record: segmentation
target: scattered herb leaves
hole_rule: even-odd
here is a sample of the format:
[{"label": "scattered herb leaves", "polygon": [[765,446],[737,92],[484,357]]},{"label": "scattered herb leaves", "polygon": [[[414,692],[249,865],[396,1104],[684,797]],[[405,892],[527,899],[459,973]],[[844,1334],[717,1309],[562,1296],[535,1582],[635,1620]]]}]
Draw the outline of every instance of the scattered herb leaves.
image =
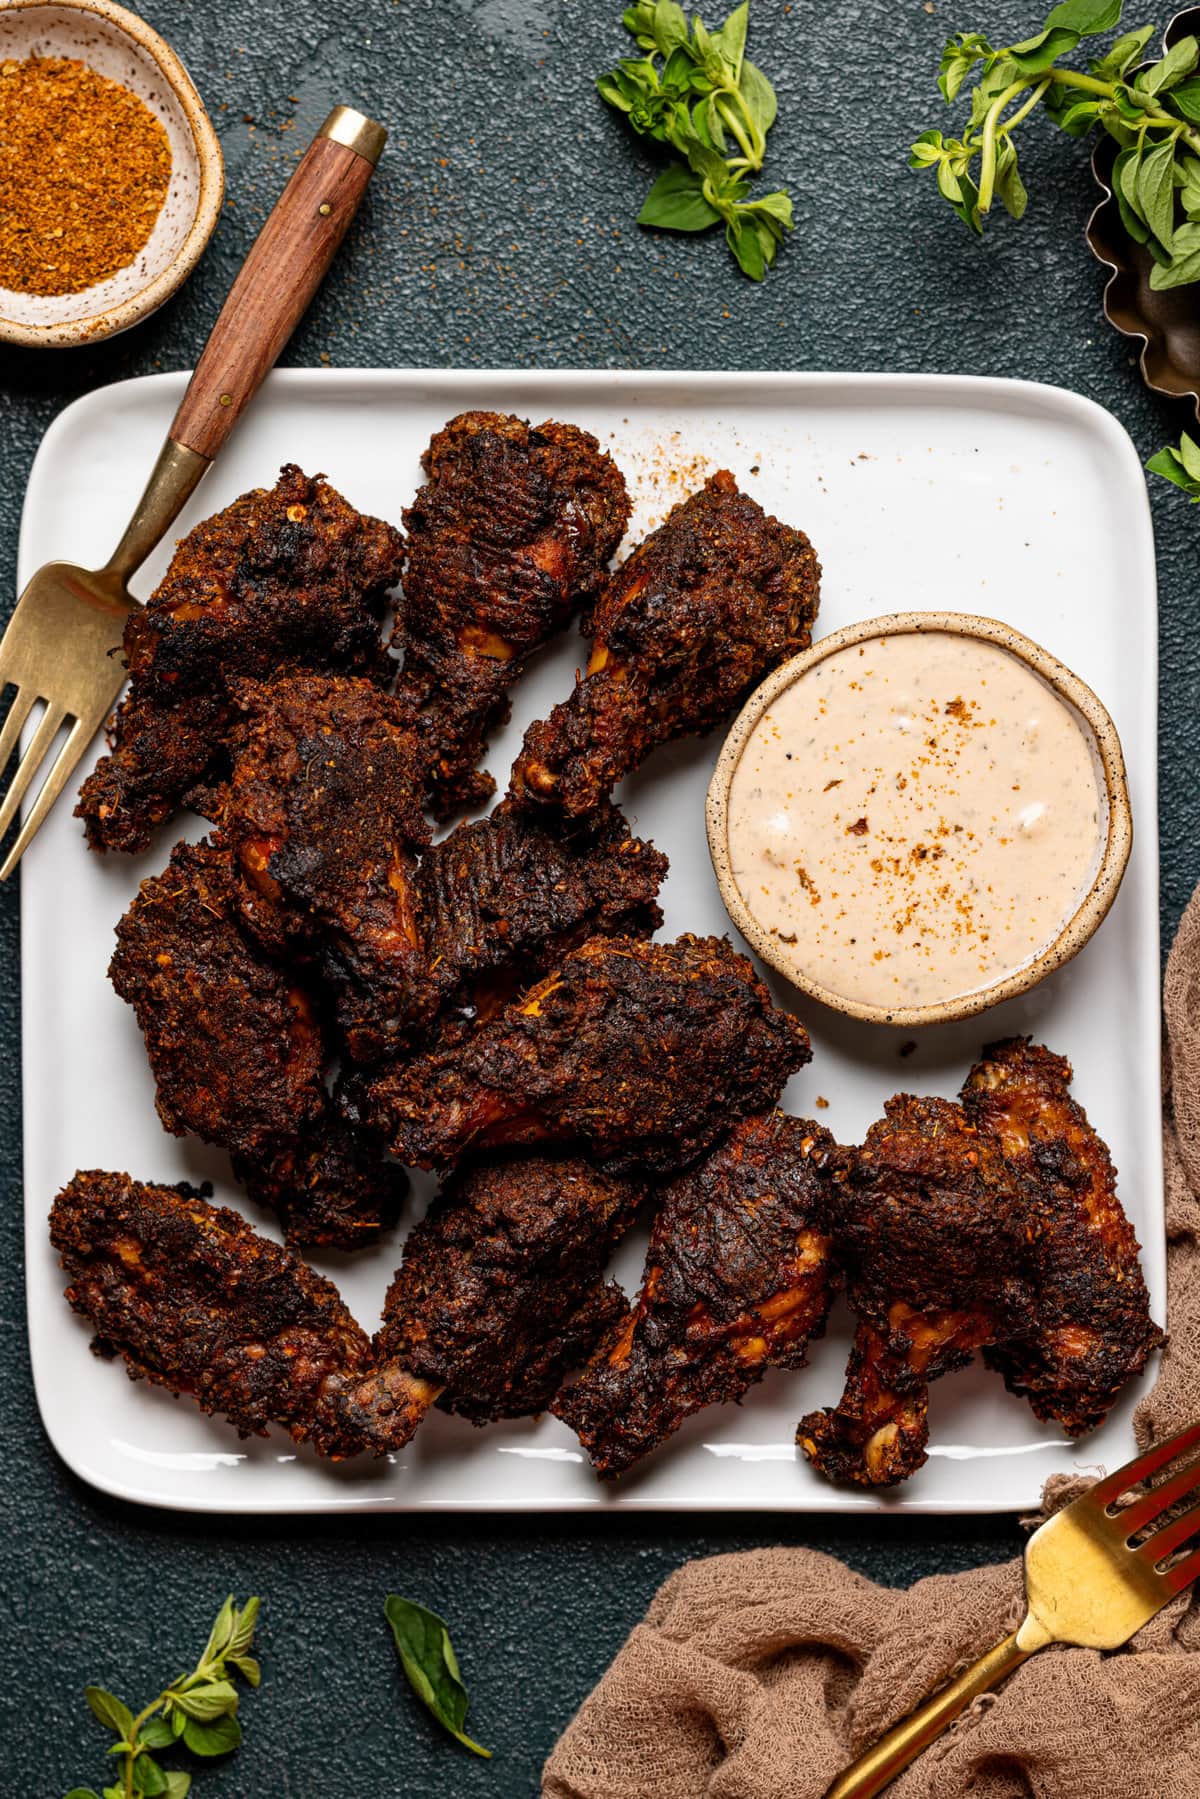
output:
[{"label": "scattered herb leaves", "polygon": [[1194,503],[1200,503],[1200,445],[1184,432],[1178,447],[1165,447],[1150,459],[1146,465],[1149,471],[1162,477],[1185,492]]},{"label": "scattered herb leaves", "polygon": [[937,82],[947,103],[956,102],[970,79],[970,114],[961,138],[947,137],[935,130],[923,132],[912,147],[910,166],[934,170],[939,191],[972,231],[979,234],[996,198],[1018,219],[1025,210],[1026,194],[1017,169],[1016,130],[1038,108],[1068,135],[1083,138],[1098,126],[1120,145],[1113,173],[1114,192],[1125,228],[1155,259],[1150,286],[1159,291],[1200,281],[1200,78],[1200,41],[1184,36],[1155,63],[1139,68],[1155,28],[1150,24],[1122,34],[1084,70],[1060,63],[1086,39],[1109,33],[1121,22],[1122,0],[1064,0],[1049,13],[1040,32],[1022,43],[998,49],[979,33],[957,33],[945,45]]},{"label": "scattered herb leaves", "polygon": [[386,1598],[384,1610],[404,1672],[420,1700],[449,1733],[474,1754],[490,1759],[491,1752],[465,1734],[464,1726],[468,1708],[468,1697],[444,1621],[435,1613],[394,1593]]},{"label": "scattered herb leaves", "polygon": [[194,1669],[171,1683],[135,1716],[126,1704],[104,1688],[89,1685],[84,1694],[93,1715],[117,1738],[107,1753],[117,1759],[117,1780],[99,1792],[87,1787],[73,1787],[64,1799],[187,1799],[192,1775],[161,1767],[150,1751],[174,1748],[179,1741],[199,1756],[225,1755],[240,1745],[241,1732],[238,1720],[239,1693],[229,1676],[234,1670],[254,1688],[259,1685],[260,1667],[251,1652],[260,1601],[253,1597],[239,1611],[230,1595],[218,1613],[204,1649]]},{"label": "scattered herb leaves", "polygon": [[793,228],[792,202],[784,190],[754,197],[748,180],[763,169],[767,134],[778,113],[775,93],[766,75],[745,57],[750,0],[744,0],[717,31],[709,32],[697,15],[690,26],[677,0],[641,0],[627,9],[622,21],[644,55],[624,58],[595,84],[602,99],[626,116],[632,130],[674,153],[675,158],[654,183],[637,218],[641,225],[683,232],[701,232],[723,222],[727,244],[744,273],[760,282],[774,262],[784,234]]}]

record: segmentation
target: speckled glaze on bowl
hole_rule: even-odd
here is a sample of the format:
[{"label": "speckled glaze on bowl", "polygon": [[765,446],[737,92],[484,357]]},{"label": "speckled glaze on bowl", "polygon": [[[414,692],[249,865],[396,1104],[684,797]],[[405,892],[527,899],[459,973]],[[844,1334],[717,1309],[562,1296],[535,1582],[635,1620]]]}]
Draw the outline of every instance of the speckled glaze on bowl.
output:
[{"label": "speckled glaze on bowl", "polygon": [[[806,652],[782,665],[756,689],[726,737],[707,793],[706,820],[709,849],[722,899],[734,924],[761,959],[801,991],[835,1011],[865,1022],[915,1028],[971,1017],[1032,988],[1081,951],[1106,916],[1117,895],[1132,847],[1132,820],[1123,756],[1117,730],[1108,712],[1091,689],[1046,650],[999,620],[954,612],[908,612],[866,620],[830,634]],[[844,648],[880,637],[915,633],[948,633],[979,639],[1003,648],[1031,668],[1073,712],[1090,741],[1106,801],[1105,839],[1091,884],[1054,939],[1033,959],[982,988],[938,1003],[915,1007],[881,1007],[839,995],[787,963],[776,940],[750,911],[733,876],[728,844],[729,801],[733,777],[749,738],[773,701],[815,665]]]},{"label": "speckled glaze on bowl", "polygon": [[180,286],[197,262],[216,224],[223,197],[223,159],[215,131],[185,68],[164,40],[139,17],[108,0],[5,0],[0,7],[0,61],[38,56],[75,58],[138,95],[165,127],[170,144],[172,164],[168,193],[150,238],[131,263],[104,281],[78,293],[55,296],[28,295],[0,287],[0,339],[31,347],[63,347],[104,338],[127,329],[154,311]]}]

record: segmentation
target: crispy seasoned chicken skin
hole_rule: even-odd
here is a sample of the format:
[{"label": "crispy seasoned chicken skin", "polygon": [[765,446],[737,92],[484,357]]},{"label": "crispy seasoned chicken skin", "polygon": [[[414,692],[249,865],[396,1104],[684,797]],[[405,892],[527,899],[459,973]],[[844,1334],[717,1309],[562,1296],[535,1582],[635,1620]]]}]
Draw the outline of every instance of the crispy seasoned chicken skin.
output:
[{"label": "crispy seasoned chicken skin", "polygon": [[807,1036],[795,1018],[775,1010],[751,963],[723,939],[684,936],[673,943],[594,938],[566,957],[538,986],[485,1022],[466,1040],[349,1085],[343,1099],[352,1114],[383,1133],[401,1162],[421,1167],[451,1166],[466,1152],[510,1145],[579,1142],[609,1165],[672,1172],[700,1156],[738,1117],[774,1104],[788,1076],[811,1057]]},{"label": "crispy seasoned chicken skin", "polygon": [[797,1441],[816,1466],[833,1479],[868,1486],[892,1485],[916,1471],[926,1459],[928,1383],[969,1361],[983,1345],[1031,1335],[1037,1324],[1037,1294],[1024,1251],[1028,1210],[1023,1189],[992,1139],[980,1134],[950,1102],[903,1095],[888,1101],[885,1119],[872,1126],[862,1149],[847,1154],[835,1183],[835,1237],[846,1268],[847,1292],[858,1322],[844,1393],[836,1409],[810,1414],[801,1421]]},{"label": "crispy seasoned chicken skin", "polygon": [[[319,1025],[306,990],[243,933],[236,922],[231,861],[221,845],[177,845],[165,872],[147,880],[117,928],[117,946],[108,971],[118,994],[133,1006],[146,1043],[163,1127],[177,1135],[193,1133],[232,1152],[241,1178],[281,1211],[289,1241],[358,1247],[395,1218],[405,1188],[402,1175],[350,1142],[345,1125],[329,1103],[323,1083],[324,1050]],[[292,1172],[302,1177],[303,1185],[289,1186]]]},{"label": "crispy seasoned chicken skin", "polygon": [[579,1435],[599,1475],[616,1477],[674,1432],[687,1416],[710,1404],[739,1400],[770,1366],[798,1368],[806,1363],[808,1341],[822,1333],[838,1279],[827,1222],[828,1181],[824,1171],[835,1145],[827,1132],[813,1124],[774,1113],[743,1120],[705,1161],[667,1186],[653,1227],[641,1293],[599,1347],[580,1379],[551,1408]]},{"label": "crispy seasoned chicken skin", "polygon": [[253,1201],[278,1215],[287,1243],[300,1247],[352,1250],[373,1245],[396,1221],[407,1190],[407,1178],[399,1167],[381,1160],[376,1146],[353,1131],[326,1099],[321,1116],[280,1147],[250,1155],[232,1154],[232,1171]]},{"label": "crispy seasoned chicken skin", "polygon": [[1069,1091],[1071,1064],[1025,1037],[989,1045],[963,1088],[963,1105],[972,1123],[991,1138],[1029,1191],[1032,1217],[1027,1250],[1038,1293],[1036,1332],[984,1349],[986,1364],[1002,1373],[1010,1390],[1026,1398],[1038,1417],[1056,1419],[1074,1436],[1098,1427],[1127,1381],[1141,1372],[1150,1353],[1161,1344],[1162,1334],[1151,1318],[1136,1236],[1116,1193],[1116,1174],[1109,1153]]},{"label": "crispy seasoned chicken skin", "polygon": [[322,1038],[309,996],[296,979],[266,957],[240,933],[233,916],[230,858],[218,845],[206,844],[178,844],[164,873],[147,879],[118,925],[109,974],[117,993],[134,1007],[157,1084],[157,1106],[164,1128],[178,1136],[189,1131],[247,1157],[280,1147],[323,1115]]},{"label": "crispy seasoned chicken skin", "polygon": [[224,749],[231,718],[227,684],[235,676],[262,677],[297,668],[358,673],[383,681],[391,665],[379,632],[388,590],[400,579],[403,540],[392,526],[359,513],[322,479],[287,464],[274,488],[254,490],[194,528],[178,545],[167,575],[146,605],[130,613],[124,644],[131,685],[110,729],[111,754],[103,758],[83,785],[77,809],[92,848],[140,851],[148,847],[155,829],[186,802],[207,813],[225,769]]},{"label": "crispy seasoned chicken skin", "polygon": [[490,775],[476,771],[491,732],[509,716],[507,693],[529,653],[566,625],[575,607],[592,599],[628,524],[629,508],[623,476],[595,438],[573,426],[549,421],[535,428],[513,416],[467,411],[435,435],[423,460],[428,479],[403,517],[409,540],[402,613],[396,634],[405,654],[399,695],[430,721],[436,748],[431,781],[431,801],[439,817],[483,803],[496,786]]},{"label": "crispy seasoned chicken skin", "polygon": [[462,1002],[485,1017],[582,942],[593,936],[651,936],[663,920],[655,898],[667,871],[667,858],[650,844],[633,837],[615,806],[597,815],[593,832],[567,841],[504,804],[485,819],[462,823],[422,858],[419,880],[429,959],[440,991],[448,1003]]},{"label": "crispy seasoned chicken skin", "polygon": [[380,1453],[402,1446],[432,1401],[481,1425],[496,1419],[544,1411],[567,1371],[586,1360],[604,1329],[625,1309],[620,1289],[602,1279],[609,1251],[632,1221],[642,1189],[619,1177],[600,1173],[576,1156],[523,1157],[477,1163],[452,1179],[407,1240],[403,1262],[389,1289],[375,1346],[378,1369],[338,1399],[347,1425]]},{"label": "crispy seasoned chicken skin", "polygon": [[408,1035],[432,1016],[440,996],[429,967],[422,926],[417,857],[430,838],[420,801],[428,759],[420,735],[400,703],[363,678],[299,673],[264,682],[235,682],[231,692],[244,722],[236,740],[232,778],[221,814],[222,836],[232,850],[237,871],[236,899],[242,919],[262,945],[279,958],[310,964],[331,1001],[340,1038],[355,1060],[371,1060],[399,1049]]},{"label": "crispy seasoned chicken skin", "polygon": [[531,725],[512,775],[512,795],[523,806],[552,808],[571,820],[587,815],[655,746],[678,737],[705,732],[721,721],[769,670],[809,645],[818,604],[819,566],[807,536],[766,515],[756,501],[739,492],[732,474],[722,470],[675,509],[612,576],[583,625],[594,640],[589,665],[569,700],[555,708],[548,719]]},{"label": "crispy seasoned chicken skin", "polygon": [[334,1287],[293,1254],[259,1236],[233,1211],[211,1205],[191,1188],[144,1185],[122,1174],[83,1170],[56,1197],[50,1216],[51,1238],[68,1279],[67,1299],[94,1327],[98,1353],[123,1356],[131,1379],[146,1379],[194,1399],[207,1413],[224,1415],[243,1436],[262,1435],[275,1423],[325,1456],[353,1455],[362,1445],[343,1434],[330,1402],[342,1384],[358,1380],[370,1365],[371,1343],[347,1311]]}]

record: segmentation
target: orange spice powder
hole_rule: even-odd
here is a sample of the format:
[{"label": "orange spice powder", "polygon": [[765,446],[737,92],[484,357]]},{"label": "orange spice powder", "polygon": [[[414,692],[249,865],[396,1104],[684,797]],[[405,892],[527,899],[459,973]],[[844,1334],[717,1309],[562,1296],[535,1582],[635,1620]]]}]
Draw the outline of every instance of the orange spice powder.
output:
[{"label": "orange spice powder", "polygon": [[171,170],[170,142],[162,124],[139,97],[76,59],[33,58],[0,62],[0,286],[27,294],[59,295],[83,291],[130,264],[149,239],[167,193]]}]

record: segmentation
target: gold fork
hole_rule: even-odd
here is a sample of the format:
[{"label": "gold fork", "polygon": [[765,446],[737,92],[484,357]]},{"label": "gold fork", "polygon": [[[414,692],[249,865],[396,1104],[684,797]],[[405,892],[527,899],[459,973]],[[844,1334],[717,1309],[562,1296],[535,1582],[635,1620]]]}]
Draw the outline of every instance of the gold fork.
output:
[{"label": "gold fork", "polygon": [[58,561],[43,566],[29,581],[0,643],[0,685],[17,689],[0,734],[0,776],[36,703],[45,705],[0,806],[1,839],[64,723],[71,722],[68,733],[0,870],[0,880],[7,879],[49,812],[94,734],[110,713],[126,675],[120,653],[127,616],[138,603],[126,584],[170,528],[305,312],[362,199],[386,137],[382,127],[349,107],[337,107],[307,150],[256,240],[218,316],[133,519],[109,562],[97,571]]},{"label": "gold fork", "polygon": [[1122,1646],[1173,1598],[1200,1576],[1200,1546],[1180,1555],[1192,1538],[1200,1538],[1200,1499],[1181,1512],[1176,1509],[1200,1488],[1200,1457],[1124,1506],[1117,1503],[1156,1473],[1200,1445],[1199,1422],[1101,1480],[1039,1528],[1027,1544],[1025,1554],[1027,1613],[1020,1627],[899,1724],[841,1774],[828,1789],[825,1799],[870,1799],[884,1789],[981,1694],[999,1683],[1033,1654],[1052,1643],[1109,1650]]}]

